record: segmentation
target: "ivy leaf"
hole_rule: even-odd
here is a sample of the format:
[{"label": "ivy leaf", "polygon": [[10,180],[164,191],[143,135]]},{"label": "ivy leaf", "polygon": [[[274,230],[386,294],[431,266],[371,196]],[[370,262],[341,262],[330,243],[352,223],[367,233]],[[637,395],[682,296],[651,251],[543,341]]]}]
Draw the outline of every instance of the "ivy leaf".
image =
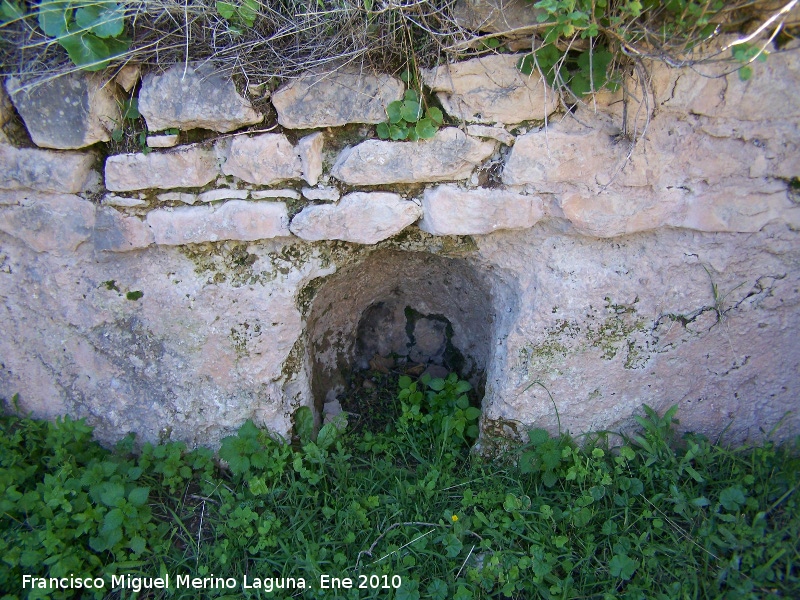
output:
[{"label": "ivy leaf", "polygon": [[0,4],[0,23],[5,23],[23,18],[24,14],[19,4],[10,0],[3,0]]},{"label": "ivy leaf", "polygon": [[385,140],[389,139],[389,126],[386,122],[382,122],[377,125],[376,130],[378,136],[381,140]]},{"label": "ivy leaf", "polygon": [[431,120],[427,118],[422,118],[417,124],[415,128],[417,135],[422,139],[429,139],[433,138],[436,134],[438,128],[433,124]]},{"label": "ivy leaf", "polygon": [[124,28],[125,10],[123,5],[115,2],[103,2],[99,4],[90,4],[77,9],[75,15],[75,21],[79,27],[96,35],[100,38],[105,38],[116,37],[122,34]]},{"label": "ivy leaf", "polygon": [[67,33],[68,23],[71,18],[70,2],[62,0],[43,0],[38,4],[37,18],[39,26],[46,35],[57,39]]},{"label": "ivy leaf", "polygon": [[401,112],[402,119],[410,123],[417,122],[421,114],[421,104],[417,101],[411,100],[407,100],[402,103]]},{"label": "ivy leaf", "polygon": [[390,103],[387,107],[387,113],[390,124],[395,124],[399,123],[402,119],[402,112],[403,102],[398,100]]}]

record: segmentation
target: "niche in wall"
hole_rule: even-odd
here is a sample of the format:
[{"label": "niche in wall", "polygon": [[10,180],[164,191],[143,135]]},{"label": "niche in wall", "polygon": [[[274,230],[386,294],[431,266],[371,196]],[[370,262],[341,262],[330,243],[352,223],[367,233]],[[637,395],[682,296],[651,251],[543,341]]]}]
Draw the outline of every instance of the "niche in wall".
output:
[{"label": "niche in wall", "polygon": [[400,364],[425,366],[441,372],[454,371],[472,384],[480,398],[483,394],[492,332],[492,304],[488,284],[479,269],[465,260],[421,252],[382,250],[370,255],[360,263],[341,270],[326,280],[315,296],[307,323],[307,346],[311,368],[311,386],[317,411],[344,391],[349,373],[356,369],[367,369],[375,356],[391,358]]}]

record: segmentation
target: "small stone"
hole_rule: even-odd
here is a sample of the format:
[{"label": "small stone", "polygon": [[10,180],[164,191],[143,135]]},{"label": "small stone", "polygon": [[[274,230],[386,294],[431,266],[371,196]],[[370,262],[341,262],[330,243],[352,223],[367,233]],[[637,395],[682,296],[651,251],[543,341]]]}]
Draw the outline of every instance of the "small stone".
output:
[{"label": "small stone", "polygon": [[538,15],[547,13],[543,10],[532,7],[530,3],[524,0],[458,0],[453,9],[453,15],[458,25],[468,30],[496,33],[534,26],[539,24]]},{"label": "small stone", "polygon": [[106,194],[103,198],[101,202],[104,205],[125,208],[130,208],[142,206],[146,206],[148,202],[140,198],[124,197],[118,196],[114,194]]},{"label": "small stone", "polygon": [[324,136],[321,132],[317,132],[299,139],[297,149],[301,159],[303,178],[308,184],[312,186],[316,185],[322,173],[322,151],[324,144]]},{"label": "small stone", "polygon": [[105,251],[124,252],[147,247],[153,243],[154,237],[152,232],[145,222],[136,217],[127,216],[110,207],[101,207],[97,210],[93,238],[95,250]]},{"label": "small stone", "polygon": [[516,138],[502,127],[496,127],[481,125],[468,125],[466,128],[466,133],[474,137],[487,138],[496,140],[507,146],[512,146]]},{"label": "small stone", "polygon": [[467,190],[460,189],[455,186],[445,185],[425,190],[422,203],[423,217],[419,224],[420,229],[435,235],[480,235],[503,229],[519,229],[530,228],[540,220],[544,214],[542,201],[539,197],[522,195],[502,190],[485,189]]},{"label": "small stone", "polygon": [[95,155],[91,153],[61,152],[28,148],[15,148],[9,145],[0,145],[0,189],[30,189],[44,192],[63,193],[77,193],[85,190],[93,182],[92,167],[95,161]]},{"label": "small stone", "polygon": [[198,146],[185,146],[173,151],[115,155],[107,158],[105,166],[105,179],[107,189],[114,191],[125,191],[154,188],[159,189],[166,189],[184,187],[202,187],[215,179],[218,173],[217,161],[213,152]]},{"label": "small stone", "polygon": [[422,71],[422,81],[436,93],[446,112],[462,120],[483,123],[498,123],[513,124],[528,120],[542,120],[558,107],[557,95],[545,82],[537,70],[530,76],[523,74],[516,66],[522,55],[500,54],[486,56]]},{"label": "small stone", "polygon": [[308,241],[329,240],[340,240],[363,244],[373,244],[393,236],[416,221],[421,215],[421,209],[416,203],[403,200],[398,194],[382,192],[354,192],[343,197],[339,203],[309,206],[303,209],[291,222],[290,229],[297,236]]},{"label": "small stone", "polygon": [[247,84],[247,90],[248,94],[252,97],[259,98],[264,94],[265,84],[261,83],[262,84]]},{"label": "small stone", "polygon": [[112,132],[121,120],[120,103],[116,86],[108,84],[101,75],[79,71],[59,76],[42,84],[26,86],[20,78],[12,77],[6,81],[6,87],[13,103],[24,122],[33,142],[39,147],[58,149],[75,149],[110,140]]},{"label": "small stone", "polygon": [[301,161],[294,147],[283,134],[263,134],[252,137],[242,136],[235,137],[230,146],[222,171],[226,175],[232,175],[250,183],[261,185],[269,185],[279,181],[290,179],[298,179],[301,175]]},{"label": "small stone", "polygon": [[129,63],[120,68],[114,78],[114,81],[127,92],[131,92],[141,76],[141,65]]},{"label": "small stone", "polygon": [[209,190],[198,195],[197,199],[201,202],[212,202],[221,200],[240,199],[247,199],[249,193],[248,190],[226,189],[218,189],[214,190]]},{"label": "small stone", "polygon": [[213,65],[193,63],[187,67],[183,64],[174,65],[161,75],[149,74],[144,77],[139,94],[139,110],[144,117],[150,130],[159,131],[174,127],[184,130],[202,128],[220,132],[227,132],[263,121],[263,116],[253,109],[250,103],[237,93],[234,83],[216,72]]},{"label": "small stone", "polygon": [[167,134],[169,135],[147,136],[146,141],[147,146],[153,148],[170,148],[176,146],[178,143],[179,136],[176,134]]},{"label": "small stone", "polygon": [[309,200],[330,201],[338,201],[341,195],[337,188],[310,188],[304,187],[302,190],[302,195]]},{"label": "small stone", "polygon": [[333,73],[304,75],[279,89],[272,96],[272,103],[278,113],[278,121],[284,127],[292,129],[310,129],[326,127],[335,127],[351,123],[375,124],[386,120],[386,108],[388,104],[403,97],[405,86],[401,81],[388,75],[374,75],[344,71],[338,71]]},{"label": "small stone", "polygon": [[68,194],[50,194],[32,193],[19,198],[19,206],[5,206],[0,209],[0,230],[23,241],[35,251],[59,254],[68,254],[74,252],[80,244],[90,237],[95,224],[95,207],[92,203],[77,196]]},{"label": "small stone", "polygon": [[491,142],[481,142],[466,135],[458,129],[450,127],[439,131],[433,139],[415,142],[400,142],[369,140],[341,152],[332,170],[332,175],[341,181],[353,185],[373,185],[393,183],[410,183],[468,179],[474,168],[493,153],[495,144]]},{"label": "small stone", "polygon": [[181,207],[173,209],[157,209],[148,213],[147,222],[153,231],[155,243],[165,245],[178,245],[229,240],[251,241],[291,235],[288,228],[288,215],[285,203],[233,200],[217,206],[211,205],[192,207]]},{"label": "small stone", "polygon": [[183,192],[168,192],[157,195],[157,200],[164,202],[168,202],[179,201],[189,205],[194,204],[197,199],[197,195]]},{"label": "small stone", "polygon": [[277,190],[263,190],[251,191],[250,194],[251,198],[256,199],[267,199],[276,198],[298,200],[300,199],[300,194],[296,191],[292,189],[279,189]]}]

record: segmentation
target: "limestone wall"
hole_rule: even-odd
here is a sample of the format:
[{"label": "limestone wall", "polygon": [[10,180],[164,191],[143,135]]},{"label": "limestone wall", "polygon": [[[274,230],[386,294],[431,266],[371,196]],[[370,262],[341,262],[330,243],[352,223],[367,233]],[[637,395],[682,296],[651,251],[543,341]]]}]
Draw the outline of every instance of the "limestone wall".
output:
[{"label": "limestone wall", "polygon": [[[387,103],[402,97],[405,84],[387,75],[360,73],[309,74],[270,93],[259,85],[240,92],[209,65],[182,65],[142,76],[133,66],[113,75],[68,75],[37,86],[11,78],[0,89],[0,285],[3,334],[0,338],[0,397],[19,395],[19,409],[47,418],[66,413],[87,418],[107,441],[135,430],[143,440],[178,439],[212,446],[248,418],[286,435],[298,405],[320,406],[341,388],[341,372],[369,352],[415,352],[414,323],[449,324],[452,343],[483,391],[485,433],[524,431],[528,426],[559,426],[573,432],[626,429],[644,402],[660,410],[679,402],[683,426],[736,440],[757,439],[781,421],[778,438],[800,433],[797,396],[800,380],[800,254],[798,188],[800,169],[800,57],[789,51],[774,53],[746,83],[720,69],[702,73],[653,65],[646,86],[631,78],[626,93],[603,94],[567,113],[550,88],[517,72],[513,54],[476,59],[423,73],[423,79],[450,119],[431,141],[378,141],[373,124],[385,120]],[[108,155],[128,92],[132,92],[149,129],[146,152]],[[368,324],[375,347],[359,337]]]}]

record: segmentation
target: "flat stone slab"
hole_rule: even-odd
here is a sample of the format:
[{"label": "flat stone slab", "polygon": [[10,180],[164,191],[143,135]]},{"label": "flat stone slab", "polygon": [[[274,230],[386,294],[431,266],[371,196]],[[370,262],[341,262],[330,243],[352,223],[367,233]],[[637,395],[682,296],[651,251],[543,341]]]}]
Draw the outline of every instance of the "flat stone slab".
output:
[{"label": "flat stone slab", "polygon": [[469,122],[514,124],[529,120],[541,120],[558,108],[557,96],[536,70],[530,77],[520,72],[516,65],[522,55],[499,54],[486,56],[422,71],[423,82],[435,92],[445,111],[456,118]]},{"label": "flat stone slab", "polygon": [[22,241],[35,251],[64,255],[74,252],[80,244],[89,239],[95,225],[95,205],[77,196],[69,194],[50,194],[32,193],[24,195],[17,192],[18,205],[0,206],[0,230]]},{"label": "flat stone slab", "polygon": [[34,143],[39,147],[55,149],[78,149],[100,142],[110,141],[113,130],[121,120],[119,99],[114,85],[110,85],[98,74],[89,74],[81,71],[60,76],[45,83],[28,87],[19,78],[13,77],[6,81],[6,88]]},{"label": "flat stone slab", "polygon": [[176,127],[184,130],[202,128],[220,132],[227,132],[261,122],[264,116],[254,110],[249,102],[237,93],[234,83],[215,71],[213,65],[193,63],[186,70],[183,64],[173,66],[161,75],[149,74],[144,77],[139,94],[139,110],[146,120],[149,130],[158,131]]},{"label": "flat stone slab", "polygon": [[219,172],[214,152],[199,146],[185,146],[173,151],[115,155],[107,158],[105,166],[105,186],[112,191],[127,191],[152,188],[159,189],[167,189],[183,187],[202,187],[215,179]]},{"label": "flat stone slab", "polygon": [[339,126],[351,123],[375,124],[387,120],[386,109],[388,104],[403,97],[405,86],[402,81],[385,74],[376,75],[343,71],[333,73],[304,75],[282,87],[272,95],[272,102],[278,114],[278,122],[284,127],[292,129],[308,129]]},{"label": "flat stone slab", "polygon": [[96,156],[91,153],[69,152],[60,152],[30,148],[16,148],[9,145],[0,145],[0,189],[26,189],[57,193],[75,193],[85,190],[90,181]]},{"label": "flat stone slab", "polygon": [[350,185],[375,185],[379,184],[429,182],[467,179],[475,167],[491,155],[495,146],[494,142],[475,140],[456,128],[446,128],[439,131],[433,139],[414,142],[400,142],[369,140],[351,148],[345,149],[339,156],[331,172],[332,176]]},{"label": "flat stone slab", "polygon": [[252,241],[290,235],[288,214],[285,204],[280,202],[259,202],[239,200],[233,200],[218,206],[179,207],[174,209],[156,209],[147,214],[147,223],[153,231],[155,243],[165,245],[178,245],[226,240]]},{"label": "flat stone slab", "polygon": [[249,193],[248,190],[228,189],[216,189],[214,190],[210,190],[202,193],[197,196],[197,200],[201,202],[211,202],[223,200],[238,199],[247,199]]},{"label": "flat stone slab", "polygon": [[250,183],[261,185],[269,185],[280,181],[300,178],[302,173],[302,165],[300,157],[296,149],[283,134],[263,134],[252,137],[238,136],[233,139],[228,150],[227,159],[222,168],[222,172],[226,175],[232,175]]},{"label": "flat stone slab", "polygon": [[300,200],[300,193],[292,189],[278,189],[276,190],[255,190],[250,192],[250,197],[257,200],[262,199],[287,199]]},{"label": "flat stone slab", "polygon": [[137,217],[127,216],[113,208],[105,206],[97,209],[94,229],[92,239],[96,250],[104,251],[125,252],[145,248],[155,242],[153,233],[146,223]]},{"label": "flat stone slab", "polygon": [[535,196],[522,195],[502,190],[486,189],[464,190],[454,186],[445,185],[427,189],[422,199],[423,217],[419,224],[420,229],[434,235],[463,235],[486,234],[503,229],[525,229],[533,226],[543,217],[544,213],[541,199]]},{"label": "flat stone slab", "polygon": [[329,240],[340,240],[363,244],[374,244],[395,235],[419,219],[422,213],[421,209],[415,202],[403,200],[398,194],[383,192],[354,192],[345,196],[336,204],[315,205],[307,207],[294,217],[289,228],[297,236],[308,241]]},{"label": "flat stone slab", "polygon": [[309,200],[330,201],[338,201],[341,195],[338,189],[333,187],[325,188],[312,188],[304,187],[302,190],[302,195]]}]

